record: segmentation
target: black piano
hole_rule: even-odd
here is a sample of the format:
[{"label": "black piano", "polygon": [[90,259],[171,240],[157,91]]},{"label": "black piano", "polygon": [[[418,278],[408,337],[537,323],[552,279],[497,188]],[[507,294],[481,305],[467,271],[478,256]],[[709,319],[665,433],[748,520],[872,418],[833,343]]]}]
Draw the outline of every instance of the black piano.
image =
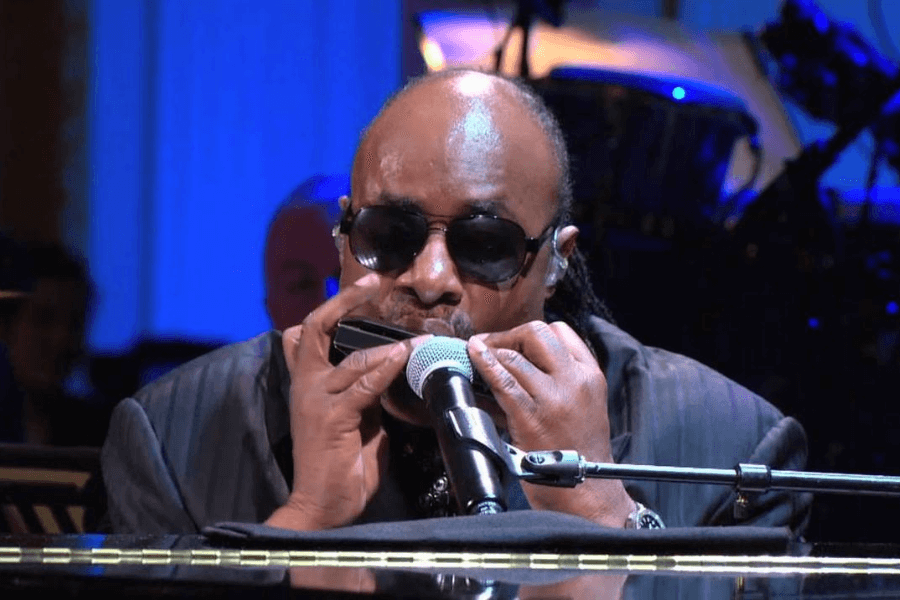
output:
[{"label": "black piano", "polygon": [[431,532],[428,524],[399,524],[400,536],[381,531],[318,532],[308,535],[266,535],[264,526],[233,524],[188,536],[56,535],[0,535],[0,598],[73,598],[77,597],[168,598],[352,598],[543,599],[650,599],[889,598],[900,598],[900,547],[892,545],[829,545],[792,542],[779,531],[756,531],[751,528],[701,528],[700,532],[657,531],[615,532],[608,540],[589,539],[581,543],[551,534],[545,544],[534,538],[505,545],[493,539],[485,543],[463,544],[443,536],[459,520],[481,519],[486,529],[492,528],[496,516],[447,518],[447,526]]}]

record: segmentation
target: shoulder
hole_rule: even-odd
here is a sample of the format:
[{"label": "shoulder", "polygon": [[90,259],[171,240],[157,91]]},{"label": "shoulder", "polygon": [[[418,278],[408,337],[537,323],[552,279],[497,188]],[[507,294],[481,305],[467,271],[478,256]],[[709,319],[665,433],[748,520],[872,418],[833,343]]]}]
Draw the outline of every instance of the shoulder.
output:
[{"label": "shoulder", "polygon": [[770,430],[783,420],[784,416],[777,408],[750,390],[700,362],[676,353],[644,345],[622,330],[606,321],[595,317],[592,325],[603,354],[604,370],[608,382],[611,419],[619,419],[622,430],[653,429],[658,433],[657,439],[665,439],[664,431],[689,431],[699,444],[704,437],[715,438],[720,444],[729,435],[733,444],[744,445],[748,452]]},{"label": "shoulder", "polygon": [[271,449],[274,440],[288,432],[287,376],[278,331],[218,349],[181,366],[149,384],[117,405],[102,455],[104,477],[111,502],[110,514],[123,530],[194,531],[203,525],[223,520],[260,521],[270,513],[288,492]]},{"label": "shoulder", "polygon": [[143,408],[152,423],[184,424],[184,419],[193,418],[202,413],[254,402],[272,392],[277,392],[286,371],[281,344],[281,334],[276,331],[270,331],[251,339],[223,347],[193,360],[175,369],[142,388],[132,397]]},{"label": "shoulder", "polygon": [[[622,451],[615,459],[636,464],[732,469],[739,463],[765,464],[777,469],[803,469],[806,461],[806,436],[799,423],[753,392],[711,368],[683,355],[644,345],[620,329],[603,320],[595,319],[593,323],[594,342],[607,377],[610,426],[613,436],[619,436]],[[682,484],[643,481],[628,483],[628,490],[636,498],[658,509],[669,526],[736,524],[733,514],[734,492],[722,486],[709,484]],[[808,497],[773,492],[760,497],[751,512],[750,522],[759,525],[789,525],[800,528],[808,508]]]}]

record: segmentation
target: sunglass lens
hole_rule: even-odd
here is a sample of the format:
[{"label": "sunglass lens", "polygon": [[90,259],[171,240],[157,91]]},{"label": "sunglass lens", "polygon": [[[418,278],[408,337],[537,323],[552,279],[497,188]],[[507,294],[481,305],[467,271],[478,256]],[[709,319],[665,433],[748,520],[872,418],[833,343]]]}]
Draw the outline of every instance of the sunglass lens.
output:
[{"label": "sunglass lens", "polygon": [[462,274],[482,282],[495,283],[505,281],[515,276],[521,270],[525,255],[525,232],[513,222],[488,216],[477,216],[472,218],[454,222],[447,232],[448,248]]},{"label": "sunglass lens", "polygon": [[423,246],[427,235],[427,224],[423,218],[402,209],[378,206],[361,209],[354,219],[350,235],[351,249],[357,261],[366,268],[380,272],[390,272],[402,270],[409,266]]}]

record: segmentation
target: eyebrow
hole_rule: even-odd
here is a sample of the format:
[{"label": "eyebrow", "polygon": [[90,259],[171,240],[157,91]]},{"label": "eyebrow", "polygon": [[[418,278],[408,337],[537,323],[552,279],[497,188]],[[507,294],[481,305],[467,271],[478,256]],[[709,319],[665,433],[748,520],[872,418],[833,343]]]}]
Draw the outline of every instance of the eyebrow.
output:
[{"label": "eyebrow", "polygon": [[[466,209],[466,214],[486,214],[511,218],[512,215],[506,205],[506,199],[502,196],[479,199],[469,199],[465,200],[464,205]],[[411,197],[392,194],[384,191],[379,196],[378,204],[383,205],[411,209],[420,209],[420,202]]]}]

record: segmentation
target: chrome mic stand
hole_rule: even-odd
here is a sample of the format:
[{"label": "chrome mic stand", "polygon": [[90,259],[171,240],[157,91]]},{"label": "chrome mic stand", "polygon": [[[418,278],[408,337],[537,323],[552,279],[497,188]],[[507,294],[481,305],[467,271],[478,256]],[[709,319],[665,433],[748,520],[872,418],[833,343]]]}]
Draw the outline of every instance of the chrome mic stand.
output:
[{"label": "chrome mic stand", "polygon": [[729,485],[739,492],[764,492],[772,490],[782,490],[874,495],[879,496],[900,496],[900,477],[888,476],[776,470],[765,465],[740,463],[732,469],[698,468],[602,463],[588,462],[575,451],[539,451],[526,453],[509,445],[512,462],[518,466],[516,475],[524,480],[539,484],[572,487],[588,478],[624,479]]},{"label": "chrome mic stand", "polygon": [[484,422],[479,416],[481,409],[473,407],[448,410],[451,426],[458,438],[466,443],[476,445],[486,450],[514,476],[522,480],[536,484],[571,488],[590,478],[645,480],[726,485],[733,487],[739,495],[734,509],[738,516],[748,504],[748,495],[776,490],[885,496],[900,496],[900,477],[890,476],[774,470],[766,465],[741,463],[731,469],[638,465],[589,462],[575,450],[523,451],[501,440],[495,430],[487,431],[479,424]]}]

